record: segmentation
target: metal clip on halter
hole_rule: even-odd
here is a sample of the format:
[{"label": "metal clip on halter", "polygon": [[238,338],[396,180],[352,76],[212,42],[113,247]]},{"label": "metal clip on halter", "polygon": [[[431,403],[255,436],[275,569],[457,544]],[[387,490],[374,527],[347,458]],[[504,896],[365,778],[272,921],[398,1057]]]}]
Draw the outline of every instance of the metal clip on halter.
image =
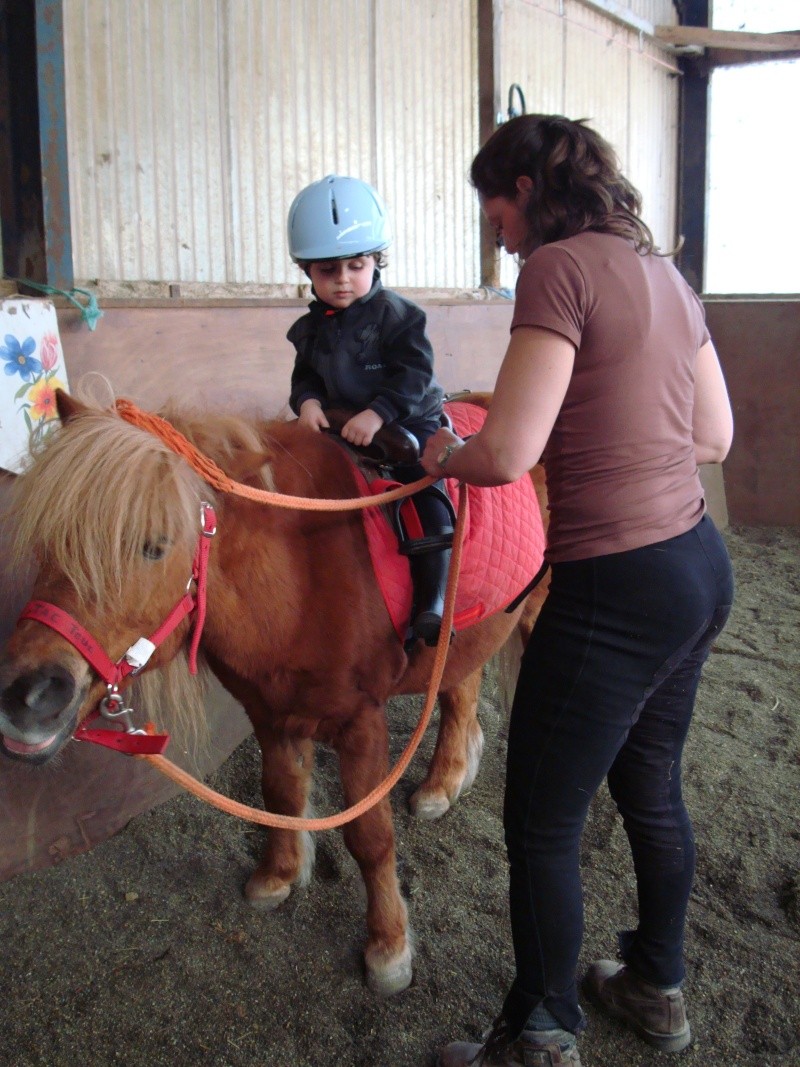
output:
[{"label": "metal clip on halter", "polygon": [[123,698],[116,685],[109,684],[107,695],[100,701],[100,714],[107,720],[119,723],[126,734],[143,735],[147,732],[136,728],[132,723],[133,708],[125,707]]}]

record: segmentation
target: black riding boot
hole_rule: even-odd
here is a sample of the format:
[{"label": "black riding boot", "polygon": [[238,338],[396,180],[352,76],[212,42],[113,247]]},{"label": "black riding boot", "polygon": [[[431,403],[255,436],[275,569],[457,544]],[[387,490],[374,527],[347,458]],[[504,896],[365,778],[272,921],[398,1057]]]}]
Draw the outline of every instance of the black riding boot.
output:
[{"label": "black riding boot", "polygon": [[428,646],[436,646],[441,627],[455,521],[453,509],[442,480],[414,494],[413,500],[422,529],[422,538],[409,538],[398,508],[398,526],[401,538],[400,551],[409,557],[413,589],[413,604],[408,645],[421,638]]},{"label": "black riding boot", "polygon": [[421,639],[429,646],[436,646],[439,638],[444,610],[444,604],[451,553],[450,548],[435,550],[428,550],[422,554],[409,556],[414,594],[414,605],[410,627],[412,639]]}]

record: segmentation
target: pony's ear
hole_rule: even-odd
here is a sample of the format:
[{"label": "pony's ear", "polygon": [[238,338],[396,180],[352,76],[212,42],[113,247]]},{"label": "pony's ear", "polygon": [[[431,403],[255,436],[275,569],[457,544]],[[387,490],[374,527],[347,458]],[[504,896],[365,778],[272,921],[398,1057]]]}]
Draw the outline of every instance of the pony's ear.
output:
[{"label": "pony's ear", "polygon": [[63,423],[89,410],[85,405],[71,396],[62,389],[58,388],[55,391],[56,405],[59,416]]}]

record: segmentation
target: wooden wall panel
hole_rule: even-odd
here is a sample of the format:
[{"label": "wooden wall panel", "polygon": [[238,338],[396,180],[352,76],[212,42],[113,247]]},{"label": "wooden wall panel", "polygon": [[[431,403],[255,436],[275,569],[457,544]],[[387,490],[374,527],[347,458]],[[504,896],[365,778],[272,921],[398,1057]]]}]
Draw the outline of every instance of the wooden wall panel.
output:
[{"label": "wooden wall panel", "polygon": [[[107,375],[118,395],[125,395],[145,406],[158,406],[171,397],[179,397],[197,404],[276,415],[286,407],[294,352],[285,335],[291,324],[305,311],[305,302],[269,304],[263,302],[244,305],[155,307],[139,306],[104,307],[104,315],[95,332],[88,332],[76,310],[59,311],[59,327],[72,389],[91,370]],[[510,301],[427,304],[430,337],[437,356],[437,372],[446,390],[492,388],[505,349],[512,312]]]},{"label": "wooden wall panel", "polygon": [[[246,305],[107,306],[96,331],[89,332],[74,309],[59,311],[60,332],[72,388],[91,370],[107,375],[117,392],[154,408],[173,395],[204,406],[278,414],[285,406],[293,354],[284,333],[303,309],[303,303],[264,303]],[[719,349],[733,401],[736,423],[735,444],[723,470],[714,466],[701,470],[712,514],[723,527],[728,519],[739,524],[800,525],[800,438],[800,392],[796,387],[797,352],[800,348],[800,300],[710,300],[706,305],[710,329]],[[137,812],[171,795],[172,787],[155,778],[152,769],[110,753],[95,753],[78,744],[68,747],[59,766],[45,780],[5,761],[0,765],[0,877],[55,862],[108,836]],[[491,390],[506,346],[513,304],[509,302],[425,303],[441,381],[446,389]],[[247,732],[247,722],[235,703],[217,685],[207,705],[213,742],[207,770],[218,764]],[[28,592],[29,576],[12,573],[0,564],[0,646],[5,642]],[[63,795],[63,805],[49,808],[47,818],[38,811],[39,798]],[[11,477],[0,475],[0,513],[6,505]],[[22,825],[20,812],[32,812],[42,821]],[[0,527],[0,560],[6,557]]]},{"label": "wooden wall panel", "polygon": [[734,443],[725,465],[726,494],[731,521],[746,525],[800,525],[800,390],[797,385],[800,344],[800,299],[729,299],[709,299],[705,304],[709,329],[719,352],[733,404],[735,425]]}]

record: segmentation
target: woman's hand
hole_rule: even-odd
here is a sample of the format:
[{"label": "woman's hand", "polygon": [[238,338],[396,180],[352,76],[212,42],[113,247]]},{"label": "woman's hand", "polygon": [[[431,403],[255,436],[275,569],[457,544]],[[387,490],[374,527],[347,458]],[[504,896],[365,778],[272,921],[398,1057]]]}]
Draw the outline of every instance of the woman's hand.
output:
[{"label": "woman's hand", "polygon": [[439,462],[439,458],[448,446],[452,446],[454,450],[461,447],[464,442],[450,430],[443,427],[438,430],[426,443],[420,462],[427,474],[439,478],[443,473],[443,467]]},{"label": "woman's hand", "polygon": [[378,429],[383,425],[384,421],[376,412],[370,409],[365,409],[347,421],[340,431],[340,436],[356,447],[365,447],[369,445]]},{"label": "woman's hand", "polygon": [[319,401],[315,399],[307,399],[301,406],[298,420],[300,425],[318,432],[329,427],[329,423]]}]

